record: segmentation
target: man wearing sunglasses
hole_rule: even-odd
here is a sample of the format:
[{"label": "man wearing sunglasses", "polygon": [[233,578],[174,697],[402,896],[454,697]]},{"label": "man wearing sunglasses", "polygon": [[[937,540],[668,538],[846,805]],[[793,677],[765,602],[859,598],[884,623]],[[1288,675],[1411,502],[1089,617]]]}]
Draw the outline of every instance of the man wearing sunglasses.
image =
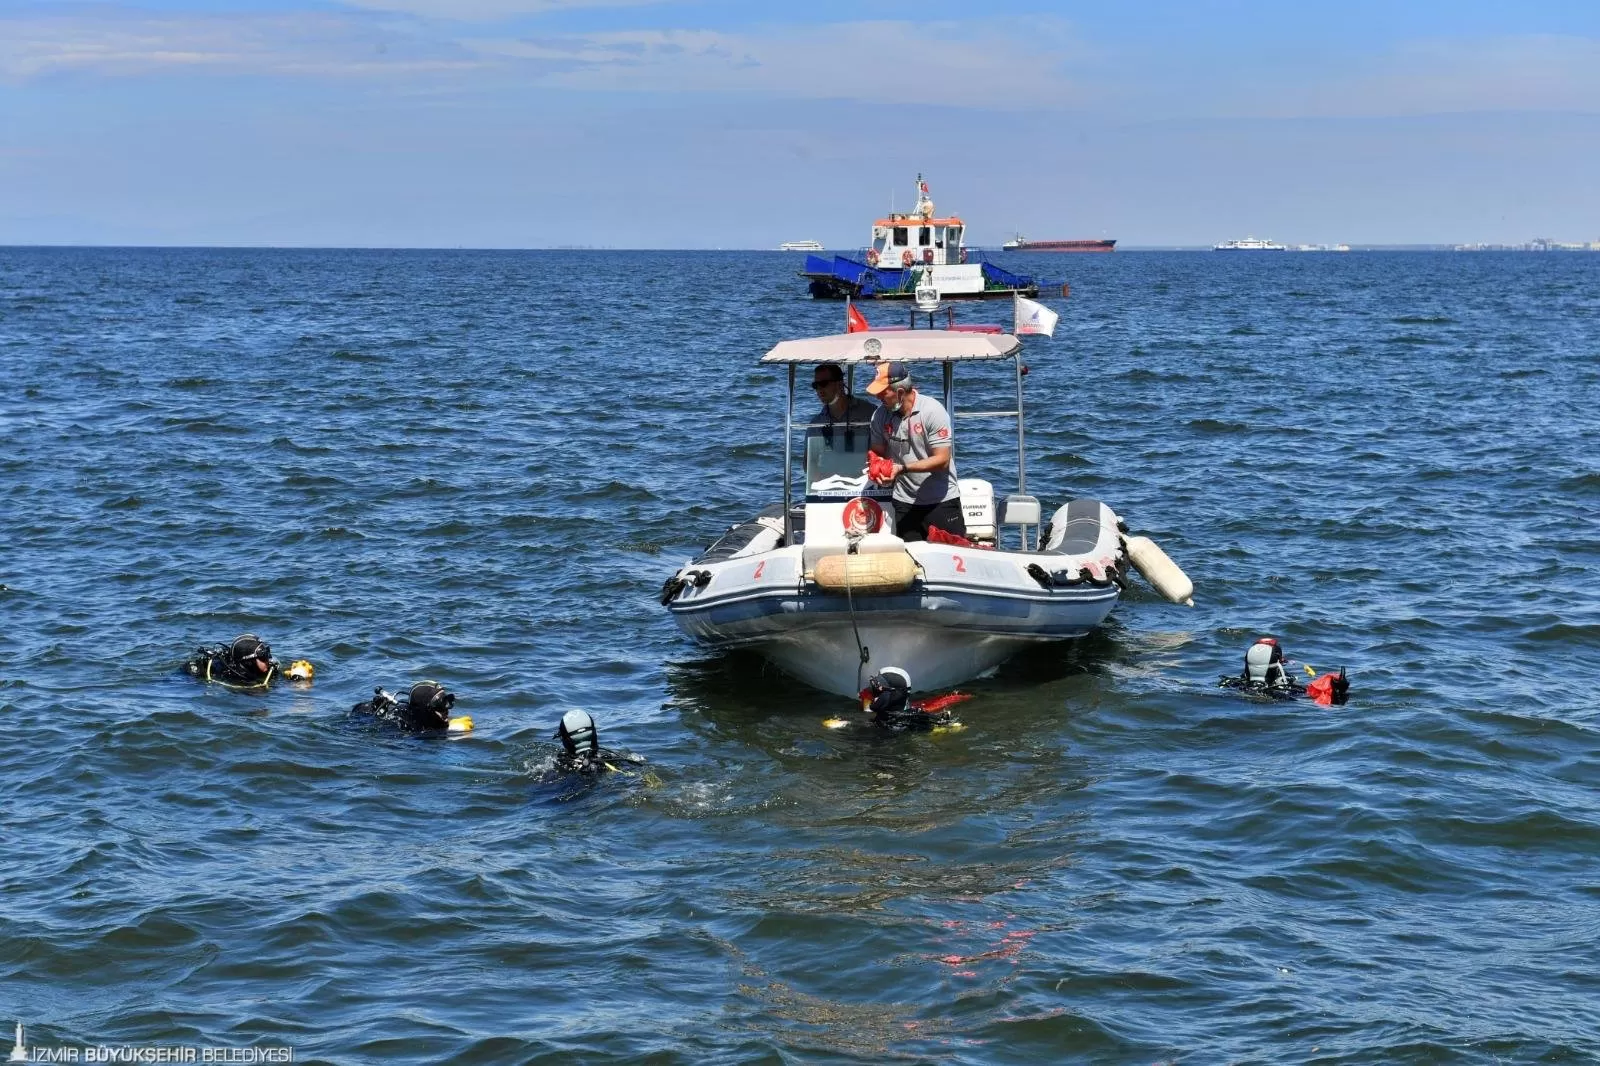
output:
[{"label": "man wearing sunglasses", "polygon": [[812,385],[822,406],[812,425],[821,427],[823,437],[830,446],[835,446],[835,426],[843,430],[845,450],[854,450],[854,438],[857,433],[867,434],[877,405],[865,399],[852,395],[845,390],[843,370],[839,364],[830,362],[818,365],[814,370]]}]

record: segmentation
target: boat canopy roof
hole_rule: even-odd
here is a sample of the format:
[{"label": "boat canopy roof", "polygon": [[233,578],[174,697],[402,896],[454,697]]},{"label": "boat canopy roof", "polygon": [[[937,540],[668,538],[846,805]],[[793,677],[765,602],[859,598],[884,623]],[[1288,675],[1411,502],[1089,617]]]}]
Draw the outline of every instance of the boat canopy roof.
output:
[{"label": "boat canopy roof", "polygon": [[1022,346],[1017,337],[1007,334],[923,329],[879,332],[869,331],[783,341],[764,355],[760,362],[789,364],[832,362],[849,364],[884,361],[931,361],[940,362],[1005,359],[1014,356]]}]

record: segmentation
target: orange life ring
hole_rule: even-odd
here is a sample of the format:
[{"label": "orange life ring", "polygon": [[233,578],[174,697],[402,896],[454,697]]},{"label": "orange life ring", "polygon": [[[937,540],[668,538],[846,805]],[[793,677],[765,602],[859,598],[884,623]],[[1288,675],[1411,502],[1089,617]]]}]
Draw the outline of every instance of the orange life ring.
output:
[{"label": "orange life ring", "polygon": [[912,252],[908,249],[902,253],[901,261],[903,267],[910,267],[914,260]]},{"label": "orange life ring", "polygon": [[869,266],[875,267],[878,265],[880,257],[878,250],[875,248],[870,248],[866,254],[866,261]]},{"label": "orange life ring", "polygon": [[928,265],[932,265],[934,261],[934,251],[931,247],[923,249],[923,262]]},{"label": "orange life ring", "polygon": [[968,259],[968,252],[966,248],[962,247],[959,252],[959,263],[965,264]]},{"label": "orange life ring", "polygon": [[876,500],[868,497],[857,497],[850,500],[844,507],[842,513],[842,525],[847,532],[875,533],[882,527],[883,513],[881,506]]}]

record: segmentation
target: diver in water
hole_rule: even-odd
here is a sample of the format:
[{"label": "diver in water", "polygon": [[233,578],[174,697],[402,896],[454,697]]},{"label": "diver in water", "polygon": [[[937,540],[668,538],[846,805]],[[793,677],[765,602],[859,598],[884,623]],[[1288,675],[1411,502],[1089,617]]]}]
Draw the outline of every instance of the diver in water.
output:
[{"label": "diver in water", "polygon": [[1294,695],[1298,684],[1285,667],[1286,660],[1283,647],[1274,637],[1266,636],[1257,639],[1247,650],[1240,679],[1246,689],[1274,694]]},{"label": "diver in water", "polygon": [[623,765],[642,765],[647,761],[641,756],[600,747],[597,728],[591,715],[582,710],[570,710],[564,714],[552,738],[561,741],[563,750],[556,758],[556,769],[561,772],[597,775],[613,771],[629,772],[621,769]]},{"label": "diver in water", "polygon": [[474,726],[470,716],[451,717],[451,713],[457,697],[435,681],[422,681],[413,685],[405,699],[401,701],[381,687],[375,688],[373,699],[353,705],[351,714],[371,716],[394,725],[408,732],[470,732]]},{"label": "diver in water", "polygon": [[1286,669],[1288,662],[1283,647],[1275,637],[1264,636],[1257,639],[1246,652],[1243,671],[1238,676],[1227,676],[1219,680],[1220,687],[1236,688],[1248,694],[1279,699],[1291,699],[1307,695],[1320,705],[1342,705],[1348,701],[1349,682],[1342,666],[1337,675],[1327,674],[1304,686]]},{"label": "diver in water", "polygon": [[186,672],[207,682],[214,682],[236,688],[264,688],[279,680],[310,681],[313,675],[311,663],[298,659],[286,670],[281,670],[267,643],[253,634],[246,633],[236,638],[229,644],[219,644],[199,648],[183,666]]},{"label": "diver in water", "polygon": [[861,693],[863,709],[871,714],[873,722],[880,727],[896,733],[910,730],[925,731],[962,728],[947,708],[970,697],[965,694],[953,693],[922,700],[911,700],[911,679],[906,671],[897,667],[886,667],[870,679]]}]

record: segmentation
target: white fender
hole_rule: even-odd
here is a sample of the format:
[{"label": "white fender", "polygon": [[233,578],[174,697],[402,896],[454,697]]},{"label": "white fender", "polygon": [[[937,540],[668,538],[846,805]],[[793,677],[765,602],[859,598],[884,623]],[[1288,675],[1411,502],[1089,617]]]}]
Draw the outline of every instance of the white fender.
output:
[{"label": "white fender", "polygon": [[1192,607],[1194,586],[1191,580],[1153,540],[1143,536],[1122,537],[1124,551],[1137,570],[1153,588],[1171,602]]}]

